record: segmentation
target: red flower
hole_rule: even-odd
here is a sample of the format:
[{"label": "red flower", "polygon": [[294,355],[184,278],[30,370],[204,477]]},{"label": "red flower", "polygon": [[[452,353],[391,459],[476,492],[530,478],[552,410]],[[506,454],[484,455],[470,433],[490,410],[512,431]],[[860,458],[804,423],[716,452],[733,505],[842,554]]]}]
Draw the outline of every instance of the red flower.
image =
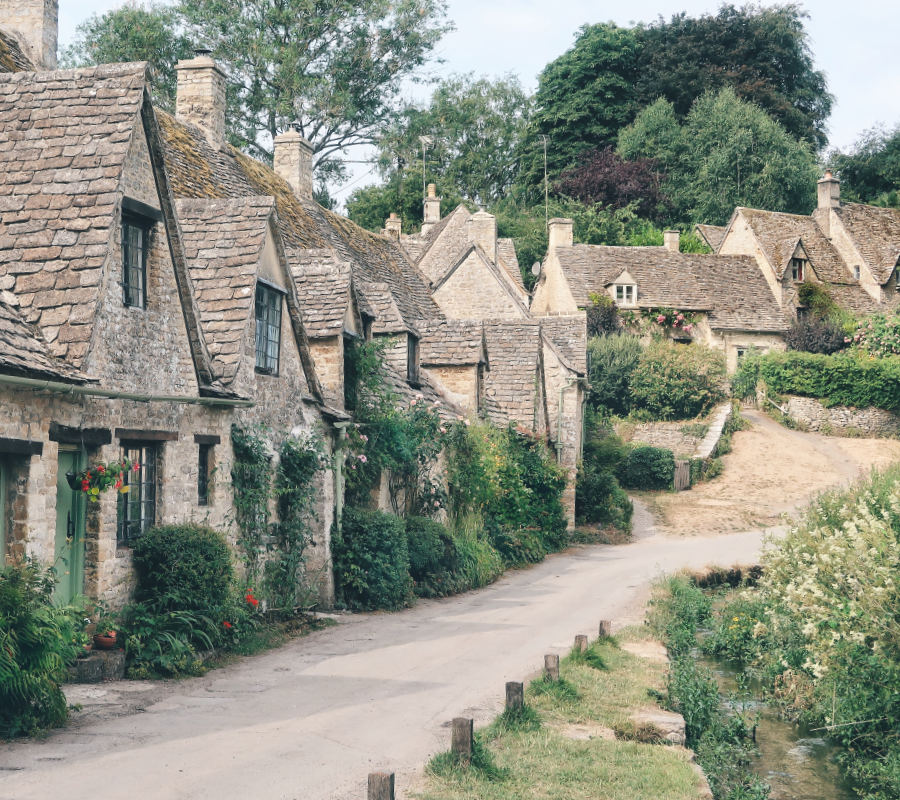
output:
[{"label": "red flower", "polygon": [[234,626],[228,621],[223,621],[223,626],[224,626],[226,630],[230,629]]},{"label": "red flower", "polygon": [[245,599],[248,603],[254,607],[257,607],[259,603],[259,600],[253,596],[252,590],[245,595]]},{"label": "red flower", "polygon": [[101,473],[105,472],[105,468],[102,464],[97,467],[97,471]]},{"label": "red flower", "polygon": [[115,489],[119,489],[122,485],[122,481],[121,478],[115,483],[114,487]]},{"label": "red flower", "polygon": [[82,491],[87,491],[89,488],[89,481],[85,479],[85,480],[82,481],[81,486]]},{"label": "red flower", "polygon": [[133,471],[135,472],[139,472],[140,468],[140,464],[136,462],[135,462],[132,467]]}]

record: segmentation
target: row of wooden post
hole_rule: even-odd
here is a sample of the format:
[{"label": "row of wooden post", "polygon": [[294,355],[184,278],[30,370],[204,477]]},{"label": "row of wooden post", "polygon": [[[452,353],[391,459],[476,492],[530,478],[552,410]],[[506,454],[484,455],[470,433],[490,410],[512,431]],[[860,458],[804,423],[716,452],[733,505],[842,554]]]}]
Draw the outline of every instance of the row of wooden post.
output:
[{"label": "row of wooden post", "polygon": [[[452,719],[451,736],[451,751],[462,763],[469,763],[472,759],[474,732],[474,719],[460,717]],[[395,773],[369,773],[368,780],[368,800],[395,800]],[[515,711],[524,707],[524,684],[520,682],[507,682],[505,688],[505,708],[509,711]],[[558,681],[560,677],[559,667],[560,659],[558,654],[547,654],[544,658],[543,676],[548,680]],[[584,653],[588,647],[588,636],[580,634],[575,637],[574,649]],[[599,626],[599,637],[604,638],[611,636],[611,620],[601,620]]]}]

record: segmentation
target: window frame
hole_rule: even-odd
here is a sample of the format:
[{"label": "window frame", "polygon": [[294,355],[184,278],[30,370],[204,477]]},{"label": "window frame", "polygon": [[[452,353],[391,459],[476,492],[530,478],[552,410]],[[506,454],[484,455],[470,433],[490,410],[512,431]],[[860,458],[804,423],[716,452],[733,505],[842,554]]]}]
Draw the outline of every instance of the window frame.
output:
[{"label": "window frame", "polygon": [[419,356],[419,339],[411,334],[407,334],[407,382],[413,386],[420,386]]},{"label": "window frame", "polygon": [[[615,302],[623,306],[634,306],[636,303],[636,285],[632,284],[615,284]],[[621,297],[619,296],[621,292]]]},{"label": "window frame", "polygon": [[208,507],[212,505],[211,500],[210,481],[213,465],[213,453],[214,443],[199,442],[198,447],[197,497],[197,503],[199,507]]},{"label": "window frame", "polygon": [[[151,233],[155,224],[153,220],[128,210],[123,209],[121,221],[121,244],[123,303],[126,307],[146,309],[148,292],[147,269],[147,257],[150,246]],[[139,238],[140,264],[134,264],[131,257],[133,245],[129,235],[133,231]],[[135,287],[133,279],[135,276],[139,285]]]},{"label": "window frame", "polygon": [[[283,289],[261,279],[257,279],[254,301],[255,341],[255,370],[257,374],[275,376],[279,375],[280,361],[281,329],[283,315],[283,303],[286,293]],[[264,314],[260,317],[260,299],[262,295]],[[274,323],[270,315],[274,312],[277,319]],[[277,312],[274,303],[269,302],[277,298]],[[273,331],[276,336],[272,338]],[[261,338],[261,330],[264,334]]]},{"label": "window frame", "polygon": [[794,282],[803,282],[805,279],[805,272],[808,260],[801,257],[792,257],[789,263],[791,271],[791,277]]},{"label": "window frame", "polygon": [[[120,456],[137,462],[139,466],[137,473],[132,469],[124,473],[123,484],[129,487],[129,492],[118,494],[117,503],[116,541],[118,546],[128,546],[156,524],[160,484],[159,477],[161,454],[160,442],[135,441],[121,441]],[[137,517],[133,516],[135,506],[139,507]]]}]

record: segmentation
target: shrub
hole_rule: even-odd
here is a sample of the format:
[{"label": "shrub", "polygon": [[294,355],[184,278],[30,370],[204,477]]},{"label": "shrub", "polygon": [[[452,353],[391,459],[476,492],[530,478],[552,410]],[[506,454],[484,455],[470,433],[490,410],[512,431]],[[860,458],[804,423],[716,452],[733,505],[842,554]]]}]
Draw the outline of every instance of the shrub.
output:
[{"label": "shrub", "polygon": [[692,418],[704,413],[725,398],[726,370],[724,353],[706,347],[678,345],[664,340],[654,342],[645,349],[632,376],[629,392],[633,410],[638,411],[655,419],[683,419]]},{"label": "shrub", "polygon": [[628,454],[620,467],[619,478],[622,485],[627,488],[651,490],[672,488],[675,469],[675,462],[674,455],[670,450],[648,446],[640,446],[632,449]]},{"label": "shrub", "polygon": [[45,728],[62,725],[67,719],[68,707],[60,685],[66,678],[67,665],[74,659],[76,652],[73,644],[74,630],[71,619],[65,610],[53,607],[51,600],[54,581],[52,572],[43,570],[36,562],[30,560],[20,565],[10,565],[0,570],[0,739],[34,734]]},{"label": "shrub", "polygon": [[459,559],[455,540],[449,530],[443,525],[431,519],[422,517],[411,517],[406,520],[406,529],[409,558],[410,574],[414,582],[415,595],[422,597],[438,597],[453,593],[456,589],[456,573],[459,568]]},{"label": "shrub", "polygon": [[212,529],[192,524],[157,526],[149,530],[134,543],[132,556],[137,578],[135,598],[138,602],[149,602],[159,609],[196,610],[202,611],[223,608],[227,602],[234,575],[229,547],[223,535]]},{"label": "shrub", "polygon": [[122,626],[126,632],[125,645],[129,677],[140,679],[162,676],[199,675],[204,671],[202,660],[199,654],[200,650],[211,650],[223,636],[217,623],[210,617],[198,611],[171,608],[161,609],[157,605],[137,602],[128,605],[122,612]]},{"label": "shrub", "polygon": [[598,337],[619,332],[622,327],[622,322],[619,316],[618,307],[608,294],[590,293],[591,305],[586,308],[586,317],[587,333],[589,337]]},{"label": "shrub", "polygon": [[790,350],[826,354],[834,353],[847,347],[844,329],[839,323],[830,319],[811,316],[795,320],[785,336],[785,342]]},{"label": "shrub", "polygon": [[483,531],[483,521],[475,515],[469,514],[457,520],[456,529],[453,534],[458,556],[458,571],[456,577],[457,591],[464,591],[488,585],[497,579],[504,571],[503,560],[487,539]]},{"label": "shrub", "polygon": [[412,594],[412,583],[409,573],[410,564],[406,530],[403,521],[396,516],[378,511],[347,508],[344,513],[342,530],[332,541],[335,578],[341,598],[348,607],[359,610],[394,609],[408,604]]},{"label": "shrub", "polygon": [[590,462],[584,461],[579,471],[576,489],[576,519],[579,524],[593,524],[603,526],[611,525],[622,531],[630,531],[633,512],[633,504],[612,473],[596,469]]},{"label": "shrub", "polygon": [[882,357],[900,354],[900,314],[895,312],[892,316],[881,314],[876,314],[859,322],[851,338],[853,345],[868,354],[878,357]]},{"label": "shrub", "polygon": [[589,375],[591,388],[589,398],[591,405],[598,409],[605,409],[609,412],[620,415],[627,415],[631,408],[630,388],[632,376],[637,368],[644,346],[637,336],[625,333],[588,339],[588,350]]}]

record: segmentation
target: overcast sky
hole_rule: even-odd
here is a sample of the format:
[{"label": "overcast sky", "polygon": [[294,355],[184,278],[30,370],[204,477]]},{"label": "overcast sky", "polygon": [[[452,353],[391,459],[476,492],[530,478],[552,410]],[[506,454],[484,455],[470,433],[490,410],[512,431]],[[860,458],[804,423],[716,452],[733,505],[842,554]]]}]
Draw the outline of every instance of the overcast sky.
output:
[{"label": "overcast sky", "polygon": [[[512,72],[532,91],[541,68],[572,46],[578,28],[584,24],[610,20],[622,25],[640,21],[650,22],[661,15],[666,19],[683,10],[692,15],[715,11],[721,3],[708,0],[513,0],[448,0],[448,13],[457,29],[442,40],[436,53],[446,62],[438,68],[444,73],[473,71],[479,75],[498,76]],[[835,101],[828,125],[831,146],[847,149],[865,129],[881,123],[891,126],[900,123],[900,58],[897,51],[900,38],[900,0],[809,0],[801,5],[810,13],[806,24],[817,68],[824,70]],[[123,4],[121,0],[60,0],[60,46],[70,43],[77,25],[89,16]]]}]

